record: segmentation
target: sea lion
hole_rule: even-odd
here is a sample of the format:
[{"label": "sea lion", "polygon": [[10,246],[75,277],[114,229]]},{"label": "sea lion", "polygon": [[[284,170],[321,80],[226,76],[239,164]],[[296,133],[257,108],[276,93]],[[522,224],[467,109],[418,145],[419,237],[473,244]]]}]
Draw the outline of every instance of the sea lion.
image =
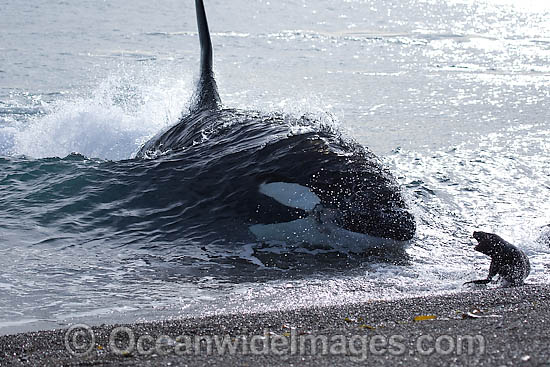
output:
[{"label": "sea lion", "polygon": [[479,242],[474,249],[486,255],[491,257],[492,261],[490,267],[488,277],[485,279],[471,281],[464,283],[485,284],[489,283],[495,275],[498,275],[511,286],[518,286],[523,284],[524,280],[530,273],[530,264],[528,258],[524,252],[495,234],[478,231],[475,231],[472,236]]}]

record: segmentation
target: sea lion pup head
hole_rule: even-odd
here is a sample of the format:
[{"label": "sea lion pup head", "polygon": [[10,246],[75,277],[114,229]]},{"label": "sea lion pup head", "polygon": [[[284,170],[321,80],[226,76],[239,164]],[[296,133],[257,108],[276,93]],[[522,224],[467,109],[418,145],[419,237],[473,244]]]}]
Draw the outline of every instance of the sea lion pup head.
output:
[{"label": "sea lion pup head", "polygon": [[503,239],[499,236],[495,234],[479,231],[475,231],[473,234],[473,238],[475,238],[478,242],[474,249],[475,250],[489,256],[493,256],[498,254],[501,247],[502,247]]}]

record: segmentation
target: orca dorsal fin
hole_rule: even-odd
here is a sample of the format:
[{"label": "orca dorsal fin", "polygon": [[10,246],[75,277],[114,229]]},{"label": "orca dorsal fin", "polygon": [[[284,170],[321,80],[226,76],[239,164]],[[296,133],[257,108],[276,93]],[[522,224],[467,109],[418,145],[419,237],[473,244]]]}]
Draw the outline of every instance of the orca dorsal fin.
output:
[{"label": "orca dorsal fin", "polygon": [[215,109],[219,108],[221,101],[218,93],[213,71],[213,55],[211,39],[204,7],[203,0],[196,0],[196,12],[201,51],[200,68],[200,78],[193,98],[193,102],[190,108],[191,112],[197,112],[201,110],[211,109]]}]

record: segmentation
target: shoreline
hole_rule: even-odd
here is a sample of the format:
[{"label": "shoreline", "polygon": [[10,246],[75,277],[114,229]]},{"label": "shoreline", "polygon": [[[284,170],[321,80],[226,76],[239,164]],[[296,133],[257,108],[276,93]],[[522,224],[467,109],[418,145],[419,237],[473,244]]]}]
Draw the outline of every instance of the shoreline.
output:
[{"label": "shoreline", "polygon": [[402,364],[408,366],[442,365],[463,366],[524,366],[550,364],[550,312],[550,285],[526,285],[518,288],[477,289],[461,293],[382,301],[367,301],[363,303],[248,314],[221,315],[122,325],[103,325],[86,328],[61,329],[0,336],[0,365],[142,365],[146,366],[169,365],[210,366],[215,365],[270,365],[293,364],[317,366],[368,364],[391,366]]}]

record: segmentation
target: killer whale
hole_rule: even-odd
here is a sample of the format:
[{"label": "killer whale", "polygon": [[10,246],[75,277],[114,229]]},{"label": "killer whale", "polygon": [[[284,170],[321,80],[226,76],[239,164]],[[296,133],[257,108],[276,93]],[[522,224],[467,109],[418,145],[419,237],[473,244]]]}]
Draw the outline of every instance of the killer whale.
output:
[{"label": "killer whale", "polygon": [[[220,187],[226,187],[230,202],[232,196],[230,187],[247,193],[246,199],[226,204],[245,220],[251,233],[260,241],[268,240],[317,243],[336,242],[345,243],[357,252],[366,247],[402,244],[412,239],[416,231],[415,219],[407,205],[397,181],[370,150],[348,139],[332,128],[305,116],[296,117],[278,113],[264,113],[222,107],[213,71],[213,49],[203,0],[196,0],[195,4],[200,46],[200,75],[189,110],[177,123],[153,137],[142,146],[136,155],[139,160],[169,155],[176,155],[208,140],[210,145],[224,147],[224,162],[215,162],[222,167],[238,167],[246,172],[230,182],[220,182]],[[243,163],[231,161],[232,150],[247,151],[247,167],[243,168]],[[217,154],[212,152],[212,161],[216,160]]]}]

